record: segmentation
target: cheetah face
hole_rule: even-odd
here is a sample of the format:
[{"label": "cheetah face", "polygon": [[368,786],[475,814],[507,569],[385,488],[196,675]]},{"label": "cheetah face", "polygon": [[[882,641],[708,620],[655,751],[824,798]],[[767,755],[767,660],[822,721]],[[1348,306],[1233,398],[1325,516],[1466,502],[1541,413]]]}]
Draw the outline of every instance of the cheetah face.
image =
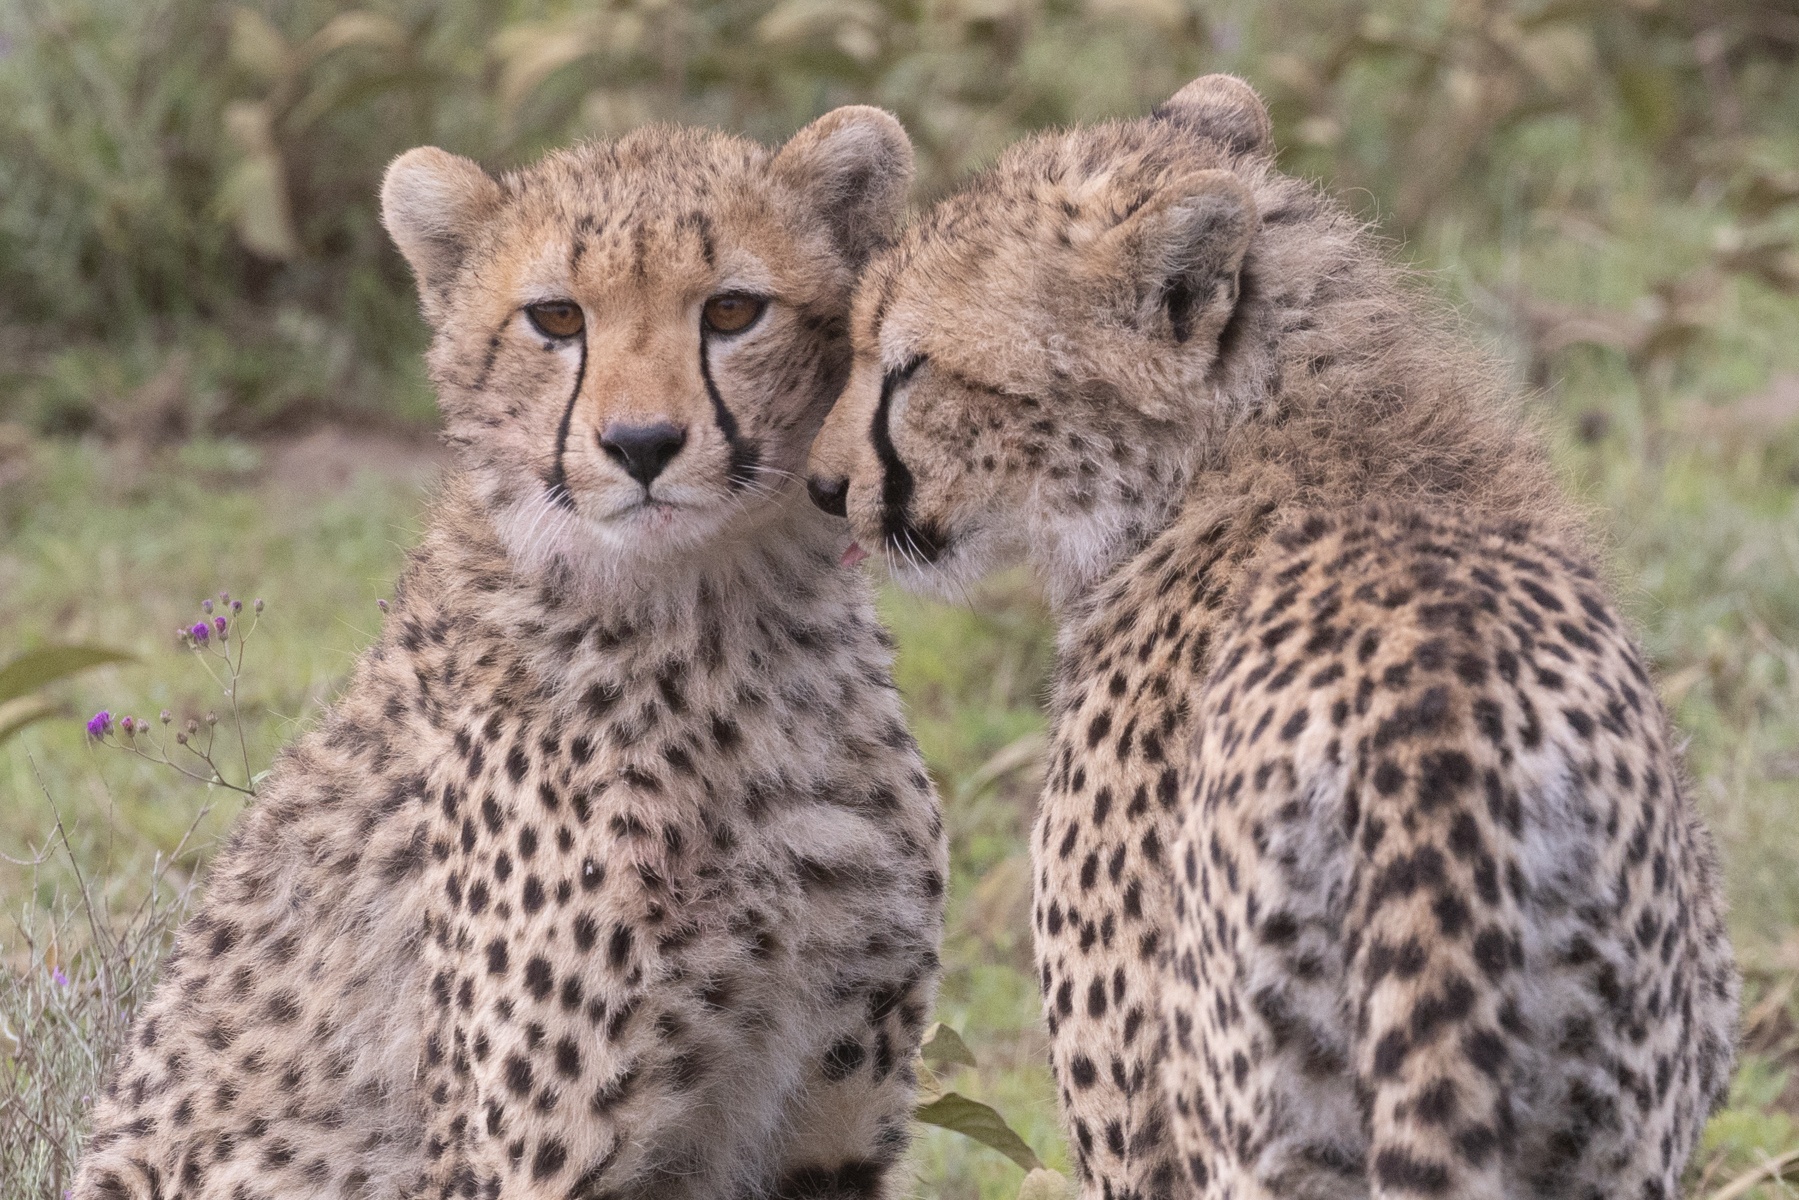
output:
[{"label": "cheetah face", "polygon": [[911,148],[896,120],[877,109],[846,107],[819,119],[777,152],[722,134],[663,127],[551,155],[533,167],[495,180],[470,161],[430,148],[411,151],[391,165],[382,190],[383,221],[413,268],[435,340],[428,359],[452,443],[515,560],[593,575],[713,549],[790,510],[806,445],[845,378],[849,359],[846,316],[855,273],[897,226],[911,172]]},{"label": "cheetah face", "polygon": [[949,593],[995,566],[1023,557],[1038,566],[1055,599],[1079,590],[1165,513],[1223,425],[1220,360],[1228,358],[1242,263],[1259,228],[1255,203],[1241,175],[1266,164],[1268,118],[1258,99],[1241,81],[1212,75],[1187,87],[1151,118],[1044,135],[1009,149],[997,165],[921,219],[866,271],[853,308],[854,361],[849,382],[812,449],[809,485],[819,506],[846,516],[860,545],[883,551],[902,584]]}]

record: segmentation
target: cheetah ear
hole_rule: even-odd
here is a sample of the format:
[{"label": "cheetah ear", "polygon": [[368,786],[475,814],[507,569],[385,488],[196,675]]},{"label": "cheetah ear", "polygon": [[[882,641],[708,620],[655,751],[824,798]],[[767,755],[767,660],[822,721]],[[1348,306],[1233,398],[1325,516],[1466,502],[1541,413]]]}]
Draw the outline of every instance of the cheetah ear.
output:
[{"label": "cheetah ear", "polygon": [[1155,110],[1155,118],[1176,122],[1189,128],[1201,136],[1224,145],[1234,154],[1269,154],[1272,144],[1272,122],[1266,106],[1252,87],[1240,78],[1225,74],[1209,74],[1193,80]]},{"label": "cheetah ear", "polygon": [[501,203],[501,187],[474,162],[433,147],[419,147],[402,154],[388,166],[381,189],[381,218],[384,226],[414,272],[427,318],[434,321],[441,307],[443,291],[456,274],[468,252],[475,233]]},{"label": "cheetah ear", "polygon": [[780,150],[773,161],[773,171],[811,201],[829,226],[841,254],[852,269],[860,270],[870,256],[890,243],[897,234],[914,170],[913,150],[905,130],[891,114],[870,106],[844,106],[831,111],[800,130]]},{"label": "cheetah ear", "polygon": [[1208,170],[1185,176],[1105,236],[1111,269],[1130,273],[1137,309],[1131,318],[1146,333],[1170,337],[1178,343],[1215,341],[1237,304],[1242,264],[1261,222],[1248,188],[1230,171]]}]

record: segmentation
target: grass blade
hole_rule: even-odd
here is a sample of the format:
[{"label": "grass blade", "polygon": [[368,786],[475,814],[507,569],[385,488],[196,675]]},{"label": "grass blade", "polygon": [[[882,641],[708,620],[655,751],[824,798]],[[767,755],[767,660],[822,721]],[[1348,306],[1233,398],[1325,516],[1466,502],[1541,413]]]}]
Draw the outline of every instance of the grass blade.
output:
[{"label": "grass blade", "polygon": [[0,670],[0,704],[16,699],[45,685],[94,666],[134,661],[136,656],[102,646],[76,644],[44,647],[17,655]]}]

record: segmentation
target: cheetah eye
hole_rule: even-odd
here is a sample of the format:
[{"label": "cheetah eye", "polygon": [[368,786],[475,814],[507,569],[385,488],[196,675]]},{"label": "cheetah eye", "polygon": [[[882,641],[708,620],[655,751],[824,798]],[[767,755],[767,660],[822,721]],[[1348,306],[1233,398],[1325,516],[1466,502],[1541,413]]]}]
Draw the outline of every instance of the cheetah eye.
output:
[{"label": "cheetah eye", "polygon": [[706,301],[702,311],[702,318],[705,329],[710,332],[730,334],[743,331],[756,322],[768,306],[765,298],[738,293],[728,293],[712,297]]},{"label": "cheetah eye", "polygon": [[535,329],[546,337],[561,339],[570,338],[581,332],[584,326],[584,314],[580,306],[570,301],[547,301],[526,306],[525,312]]}]

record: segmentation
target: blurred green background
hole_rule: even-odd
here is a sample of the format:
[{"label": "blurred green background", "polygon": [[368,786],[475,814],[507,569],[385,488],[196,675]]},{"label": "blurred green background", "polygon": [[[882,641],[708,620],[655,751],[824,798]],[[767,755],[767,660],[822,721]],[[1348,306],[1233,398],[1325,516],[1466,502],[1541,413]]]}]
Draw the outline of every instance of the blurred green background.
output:
[{"label": "blurred green background", "polygon": [[[1694,1163],[1693,1195],[1776,1197],[1799,1183],[1779,1157],[1799,1147],[1799,70],[1799,0],[623,0],[604,5],[492,0],[212,3],[207,0],[0,0],[0,659],[46,643],[95,642],[134,652],[137,665],[93,671],[44,693],[62,712],[200,715],[219,704],[211,679],[173,645],[172,630],[218,589],[269,600],[243,690],[253,768],[308,723],[368,640],[440,465],[411,281],[375,221],[375,187],[384,162],[412,144],[435,143],[501,169],[578,138],[610,136],[648,120],[704,121],[775,141],[835,104],[872,101],[898,113],[918,145],[922,204],[1030,128],[1143,112],[1197,73],[1238,71],[1269,98],[1285,169],[1321,180],[1418,267],[1506,362],[1553,434],[1565,480],[1611,537],[1615,585],[1640,626],[1684,732],[1695,793],[1721,841],[1748,986],[1745,1071]],[[0,747],[0,1190],[1,1196],[59,1195],[84,1104],[178,895],[237,808],[233,800],[84,741],[79,720],[48,720]],[[947,805],[955,866],[941,1018],[962,1032],[980,1062],[943,1080],[1000,1108],[1048,1164],[1063,1166],[1029,960],[1025,842],[1037,781],[1051,625],[1026,580],[1003,577],[950,609],[889,594],[904,694]],[[1016,1195],[1020,1168],[969,1140],[931,1130],[915,1151],[915,1194],[950,1199]],[[131,931],[124,943],[94,938],[92,924]]]}]

